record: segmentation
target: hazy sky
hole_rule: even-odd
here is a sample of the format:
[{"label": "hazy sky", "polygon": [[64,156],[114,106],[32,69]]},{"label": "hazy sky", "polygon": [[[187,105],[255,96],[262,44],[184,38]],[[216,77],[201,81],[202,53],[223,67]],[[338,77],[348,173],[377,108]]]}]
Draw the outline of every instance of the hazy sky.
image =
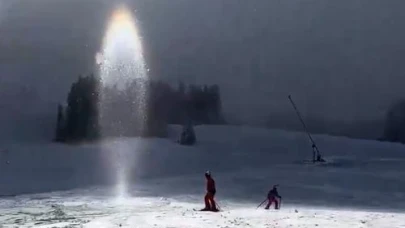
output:
[{"label": "hazy sky", "polygon": [[[245,0],[126,0],[127,4],[137,18],[147,62],[151,77],[176,81],[181,80],[191,83],[217,83],[221,85],[225,112],[229,117],[257,122],[264,121],[274,113],[292,112],[286,96],[292,94],[304,113],[327,119],[350,121],[360,119],[381,118],[389,105],[396,99],[404,97],[405,73],[405,17],[403,0]],[[94,55],[100,48],[107,21],[116,4],[124,1],[103,0],[0,0],[0,104],[2,121],[17,125],[8,118],[20,116],[23,120],[28,111],[22,111],[21,107],[29,107],[29,113],[38,116],[55,113],[57,102],[64,100],[71,82],[81,73],[88,73],[94,70]]]}]

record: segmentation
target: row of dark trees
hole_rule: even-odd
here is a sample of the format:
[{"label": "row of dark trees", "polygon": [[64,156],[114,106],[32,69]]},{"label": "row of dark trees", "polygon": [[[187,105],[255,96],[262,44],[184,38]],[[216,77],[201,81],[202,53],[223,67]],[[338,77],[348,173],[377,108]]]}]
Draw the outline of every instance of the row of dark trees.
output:
[{"label": "row of dark trees", "polygon": [[86,77],[79,77],[78,81],[74,82],[71,86],[67,99],[67,105],[65,107],[60,104],[58,106],[57,121],[56,132],[55,141],[61,141],[90,140],[98,138],[100,135],[98,120],[98,110],[99,92],[98,94],[99,81],[93,74]]},{"label": "row of dark trees", "polygon": [[187,85],[180,82],[175,89],[167,83],[160,81],[133,80],[122,89],[115,86],[103,87],[98,77],[94,75],[85,76],[81,76],[71,87],[67,99],[66,105],[59,105],[58,108],[55,141],[65,142],[94,140],[101,137],[122,136],[148,136],[166,137],[168,124],[184,124],[192,122],[194,124],[225,124],[222,112],[220,89],[218,85],[207,86]]}]

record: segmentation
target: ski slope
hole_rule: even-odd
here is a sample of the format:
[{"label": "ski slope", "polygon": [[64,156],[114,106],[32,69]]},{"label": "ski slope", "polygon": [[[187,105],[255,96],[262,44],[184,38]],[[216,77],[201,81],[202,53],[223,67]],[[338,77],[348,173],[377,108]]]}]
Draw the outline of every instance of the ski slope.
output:
[{"label": "ski slope", "polygon": [[[405,207],[405,147],[398,144],[315,135],[319,148],[329,163],[322,165],[303,164],[303,160],[311,158],[311,148],[305,134],[240,126],[200,126],[196,128],[198,144],[192,148],[173,143],[179,134],[179,128],[172,126],[170,139],[154,139],[124,138],[107,140],[96,144],[74,145],[4,142],[2,146],[0,173],[0,224],[7,227],[97,227],[282,227],[405,227],[405,214],[401,212]],[[223,211],[219,213],[205,213],[192,211],[203,207],[204,181],[203,172],[208,169],[212,171],[218,187],[217,200]],[[280,184],[279,191],[283,198],[281,211],[255,209],[273,184]],[[122,177],[128,189],[124,195],[117,193],[117,177]]]}]

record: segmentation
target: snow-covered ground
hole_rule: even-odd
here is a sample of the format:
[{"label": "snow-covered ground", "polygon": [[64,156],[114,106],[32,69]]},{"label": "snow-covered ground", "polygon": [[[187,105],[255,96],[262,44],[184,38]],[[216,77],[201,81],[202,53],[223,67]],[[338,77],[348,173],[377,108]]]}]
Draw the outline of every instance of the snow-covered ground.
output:
[{"label": "snow-covered ground", "polygon": [[[56,144],[27,144],[4,142],[2,146],[0,173],[0,222],[3,227],[206,227],[388,227],[405,227],[405,172],[405,147],[397,144],[323,136],[315,136],[319,148],[330,163],[316,166],[301,163],[311,157],[311,149],[305,134],[246,127],[224,126],[201,126],[196,128],[198,146],[187,147],[172,143],[179,132],[177,128],[172,128],[171,139],[151,139],[123,138],[90,145],[71,146]],[[196,212],[192,209],[203,208],[204,180],[203,172],[208,169],[212,171],[218,187],[217,200],[223,211],[219,213]],[[283,198],[281,211],[255,209],[273,184],[280,184],[279,190]]]},{"label": "snow-covered ground", "polygon": [[192,211],[202,205],[197,202],[200,198],[187,195],[180,197],[167,198],[161,197],[136,197],[123,200],[97,196],[94,192],[80,192],[46,194],[28,197],[22,197],[17,200],[4,200],[2,204],[0,221],[3,227],[41,227],[45,228],[58,227],[83,227],[92,228],[135,227],[139,228],[154,227],[182,227],[186,228],[203,227],[302,227],[371,227],[391,227],[405,227],[405,214],[372,212],[353,210],[344,210],[325,208],[313,208],[309,206],[299,206],[287,205],[279,211],[256,210],[255,205],[247,203],[241,204],[230,202],[223,202],[222,206],[223,212],[217,213]]}]

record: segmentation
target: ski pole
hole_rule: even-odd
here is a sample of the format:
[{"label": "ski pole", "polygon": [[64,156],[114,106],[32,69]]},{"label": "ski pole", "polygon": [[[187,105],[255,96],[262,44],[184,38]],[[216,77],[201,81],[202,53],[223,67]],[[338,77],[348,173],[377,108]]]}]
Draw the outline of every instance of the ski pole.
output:
[{"label": "ski pole", "polygon": [[221,209],[217,202],[215,202],[216,206],[219,211],[221,211]]},{"label": "ski pole", "polygon": [[267,198],[259,204],[256,209],[257,209],[264,204],[267,200]]}]

